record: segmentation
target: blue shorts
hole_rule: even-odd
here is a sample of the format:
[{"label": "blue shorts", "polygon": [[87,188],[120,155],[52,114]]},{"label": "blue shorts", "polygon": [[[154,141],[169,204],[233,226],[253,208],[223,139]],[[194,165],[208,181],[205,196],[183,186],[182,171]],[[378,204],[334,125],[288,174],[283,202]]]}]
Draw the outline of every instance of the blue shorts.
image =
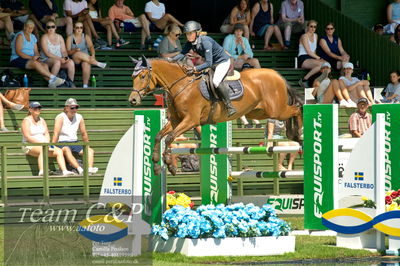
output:
[{"label": "blue shorts", "polygon": [[[69,147],[72,152],[75,153],[79,154],[83,149],[83,146],[81,145],[57,145],[57,147],[61,148],[65,147]],[[77,141],[62,141],[65,143],[75,143],[79,141]]]},{"label": "blue shorts", "polygon": [[25,59],[21,57],[19,57],[15,59],[10,62],[11,66],[17,67],[19,68],[26,69],[26,65],[29,60],[30,59]]},{"label": "blue shorts", "polygon": [[271,24],[266,24],[260,28],[256,33],[257,36],[262,37],[264,36],[267,30],[270,26],[275,26]]}]

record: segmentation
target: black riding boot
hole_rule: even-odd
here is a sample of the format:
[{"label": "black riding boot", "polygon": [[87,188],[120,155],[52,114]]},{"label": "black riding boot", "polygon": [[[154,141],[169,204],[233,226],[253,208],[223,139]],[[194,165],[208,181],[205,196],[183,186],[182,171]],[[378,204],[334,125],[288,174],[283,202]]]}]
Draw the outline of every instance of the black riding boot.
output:
[{"label": "black riding boot", "polygon": [[219,96],[223,102],[225,106],[229,117],[233,115],[237,112],[235,108],[232,105],[229,96],[229,89],[227,85],[223,82],[221,82],[219,86],[217,88],[217,92]]}]

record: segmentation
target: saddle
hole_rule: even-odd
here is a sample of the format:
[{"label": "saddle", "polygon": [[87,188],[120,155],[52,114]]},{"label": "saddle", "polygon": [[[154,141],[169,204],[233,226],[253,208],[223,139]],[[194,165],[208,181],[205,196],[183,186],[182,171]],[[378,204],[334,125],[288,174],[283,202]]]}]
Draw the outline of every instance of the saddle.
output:
[{"label": "saddle", "polygon": [[[233,64],[232,64],[226,76],[223,81],[228,85],[230,98],[232,100],[236,100],[240,98],[243,94],[244,90],[242,82],[240,80],[240,76],[241,76],[239,72],[233,69]],[[214,102],[220,100],[217,93],[213,83],[214,69],[210,68],[207,73],[204,74],[200,82],[200,90],[203,97],[208,100]]]}]

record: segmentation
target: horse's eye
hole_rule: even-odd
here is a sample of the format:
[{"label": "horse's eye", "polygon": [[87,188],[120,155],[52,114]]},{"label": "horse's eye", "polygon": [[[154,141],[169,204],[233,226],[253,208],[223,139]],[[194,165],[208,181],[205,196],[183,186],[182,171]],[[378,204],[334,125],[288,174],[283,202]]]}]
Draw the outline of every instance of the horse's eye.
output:
[{"label": "horse's eye", "polygon": [[141,74],[141,79],[145,79],[146,75],[144,73],[142,76]]}]

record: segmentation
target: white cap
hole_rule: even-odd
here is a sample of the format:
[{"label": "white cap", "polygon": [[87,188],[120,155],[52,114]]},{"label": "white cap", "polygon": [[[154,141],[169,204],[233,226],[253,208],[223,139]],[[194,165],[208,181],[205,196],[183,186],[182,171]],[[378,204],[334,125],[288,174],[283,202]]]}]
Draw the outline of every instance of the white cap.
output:
[{"label": "white cap", "polygon": [[354,69],[354,67],[352,63],[350,62],[346,62],[348,63],[345,63],[343,67],[344,69],[349,68]]},{"label": "white cap", "polygon": [[71,98],[70,98],[66,100],[65,105],[66,106],[79,106],[79,105],[76,100],[77,99]]},{"label": "white cap", "polygon": [[329,62],[325,62],[321,65],[321,69],[325,67],[331,68],[331,66]]}]

